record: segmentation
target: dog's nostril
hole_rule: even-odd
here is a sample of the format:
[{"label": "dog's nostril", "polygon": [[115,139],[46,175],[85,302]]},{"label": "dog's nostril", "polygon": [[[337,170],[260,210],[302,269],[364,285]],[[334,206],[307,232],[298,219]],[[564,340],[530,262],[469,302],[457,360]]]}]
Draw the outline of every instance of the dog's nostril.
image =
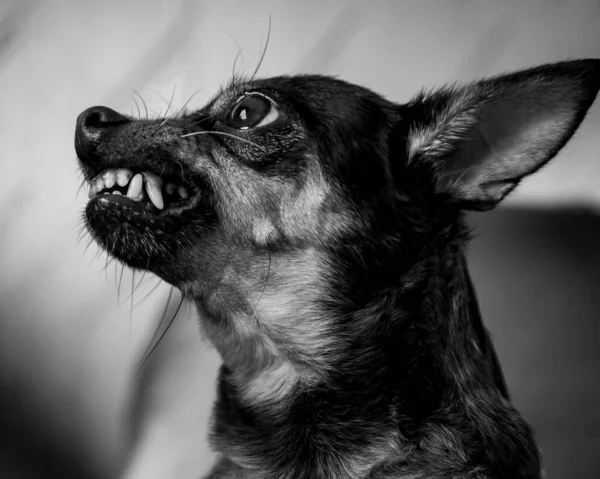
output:
[{"label": "dog's nostril", "polygon": [[100,106],[85,109],[77,118],[75,137],[75,146],[77,154],[80,159],[92,160],[95,155],[96,149],[100,142],[110,136],[114,131],[116,127],[130,122],[130,120],[110,108]]},{"label": "dog's nostril", "polygon": [[99,128],[101,127],[101,117],[99,113],[95,111],[93,111],[86,117],[85,117],[83,125],[84,127]]},{"label": "dog's nostril", "polygon": [[131,121],[117,112],[109,108],[101,106],[97,106],[95,107],[89,108],[80,114],[77,122],[78,128],[89,129],[98,129],[114,127]]}]

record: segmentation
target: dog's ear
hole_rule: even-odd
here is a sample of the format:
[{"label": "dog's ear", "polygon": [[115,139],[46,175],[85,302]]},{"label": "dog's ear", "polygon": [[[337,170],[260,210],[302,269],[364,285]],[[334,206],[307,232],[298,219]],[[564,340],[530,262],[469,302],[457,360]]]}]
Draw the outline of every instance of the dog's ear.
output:
[{"label": "dog's ear", "polygon": [[600,88],[600,60],[577,60],[546,65],[484,80],[459,88],[446,88],[429,93],[422,93],[408,104],[406,110],[410,124],[408,136],[408,170],[425,168],[427,175],[432,178],[436,193],[443,194],[466,209],[490,209],[506,196],[522,178],[534,172],[555,156],[577,129]]}]

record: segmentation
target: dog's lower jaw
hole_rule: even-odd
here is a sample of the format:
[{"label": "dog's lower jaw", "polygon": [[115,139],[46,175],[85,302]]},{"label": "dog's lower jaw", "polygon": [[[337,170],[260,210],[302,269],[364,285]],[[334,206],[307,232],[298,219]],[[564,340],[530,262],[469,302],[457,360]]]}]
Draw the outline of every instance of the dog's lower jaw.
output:
[{"label": "dog's lower jaw", "polygon": [[[286,478],[317,477],[336,478],[487,479],[496,478],[529,479],[539,478],[540,462],[532,431],[505,397],[505,387],[483,328],[462,253],[444,255],[444,263],[428,264],[425,268],[435,274],[416,273],[408,291],[389,292],[367,310],[356,312],[362,323],[370,316],[369,335],[357,330],[353,341],[342,346],[327,375],[321,376],[312,384],[295,375],[286,378],[276,404],[248,402],[244,397],[243,374],[224,365],[219,376],[218,396],[213,415],[212,445],[224,457],[208,477]],[[419,311],[417,316],[406,316],[406,300],[411,302],[410,312]]]}]

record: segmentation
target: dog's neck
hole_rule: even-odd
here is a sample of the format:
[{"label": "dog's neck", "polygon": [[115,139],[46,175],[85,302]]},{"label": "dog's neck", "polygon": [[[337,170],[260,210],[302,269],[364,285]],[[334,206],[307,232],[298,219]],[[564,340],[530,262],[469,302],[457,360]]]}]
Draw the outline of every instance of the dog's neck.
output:
[{"label": "dog's neck", "polygon": [[[284,279],[280,290],[265,288],[254,307],[257,317],[205,317],[204,329],[224,358],[219,384],[213,438],[216,448],[241,467],[285,477],[292,473],[285,464],[306,464],[306,477],[322,473],[334,477],[363,478],[376,467],[404,457],[421,435],[422,425],[441,404],[449,390],[458,394],[462,390],[493,387],[494,377],[487,364],[484,331],[458,236],[431,247],[443,248],[443,252],[420,249],[412,266],[395,264],[393,256],[375,259],[375,264],[364,265],[359,285],[352,285],[352,292],[361,286],[365,292],[361,304],[336,301],[341,298],[330,298],[331,309],[316,308],[311,293],[320,291],[315,284],[297,284],[292,281],[293,269],[274,267],[273,285]],[[297,262],[313,272],[323,260],[314,251]],[[387,287],[378,290],[366,285],[381,284],[381,274],[386,275]],[[350,444],[344,437],[358,437],[362,429],[363,442]],[[201,315],[210,315],[202,301],[197,301]],[[285,461],[290,455],[303,457],[302,461]],[[273,329],[283,324],[282,331]],[[406,258],[405,249],[399,257]]]}]

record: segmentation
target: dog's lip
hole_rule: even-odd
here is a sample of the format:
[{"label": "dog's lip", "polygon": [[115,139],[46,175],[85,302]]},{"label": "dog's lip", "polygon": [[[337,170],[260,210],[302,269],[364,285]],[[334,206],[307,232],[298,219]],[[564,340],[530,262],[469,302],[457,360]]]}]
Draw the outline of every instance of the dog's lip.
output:
[{"label": "dog's lip", "polygon": [[153,156],[145,157],[143,153],[127,154],[120,155],[113,153],[109,156],[104,154],[96,153],[90,158],[79,155],[77,157],[86,180],[91,181],[108,169],[128,169],[135,173],[136,172],[146,171],[162,177],[182,176],[185,177],[193,173],[187,165],[170,155],[151,157]]},{"label": "dog's lip", "polygon": [[126,196],[108,193],[99,193],[93,196],[88,203],[90,205],[97,203],[109,208],[118,205],[121,209],[125,208],[133,213],[141,214],[150,217],[159,217],[178,216],[199,206],[202,200],[202,191],[197,187],[188,198],[166,206],[164,209],[157,208],[151,201],[147,200],[136,201]]}]

